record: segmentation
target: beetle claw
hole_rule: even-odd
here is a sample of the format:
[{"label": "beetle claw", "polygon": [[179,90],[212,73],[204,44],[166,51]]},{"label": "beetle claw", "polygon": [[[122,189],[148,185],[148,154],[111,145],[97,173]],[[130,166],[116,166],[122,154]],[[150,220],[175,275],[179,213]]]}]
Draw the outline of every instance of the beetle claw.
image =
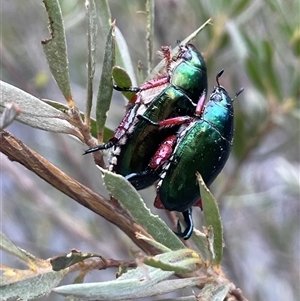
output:
[{"label": "beetle claw", "polygon": [[176,235],[186,240],[190,238],[192,234],[194,225],[193,226],[192,212],[192,208],[188,209],[182,213],[184,217],[185,222],[187,226],[185,230],[182,232],[180,224],[178,219],[177,228],[177,232],[174,232]]}]

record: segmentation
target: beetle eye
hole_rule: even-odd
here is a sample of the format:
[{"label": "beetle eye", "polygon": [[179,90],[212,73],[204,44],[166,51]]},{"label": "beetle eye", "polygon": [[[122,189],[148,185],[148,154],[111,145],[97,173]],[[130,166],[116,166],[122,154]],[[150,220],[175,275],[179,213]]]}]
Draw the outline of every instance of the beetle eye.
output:
[{"label": "beetle eye", "polygon": [[191,55],[190,51],[185,51],[182,56],[181,56],[184,60],[189,61],[192,59],[192,55]]}]

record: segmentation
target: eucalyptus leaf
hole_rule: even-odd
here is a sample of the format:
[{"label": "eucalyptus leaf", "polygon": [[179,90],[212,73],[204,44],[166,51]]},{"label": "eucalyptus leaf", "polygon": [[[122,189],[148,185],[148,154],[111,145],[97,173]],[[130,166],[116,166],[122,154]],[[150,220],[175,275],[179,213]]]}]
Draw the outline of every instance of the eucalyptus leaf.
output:
[{"label": "eucalyptus leaf", "polygon": [[73,249],[70,253],[62,255],[57,256],[53,258],[51,258],[50,262],[54,271],[58,271],[64,269],[84,260],[93,257],[99,257],[98,255],[91,253],[85,253],[74,250]]},{"label": "eucalyptus leaf", "polygon": [[147,20],[147,38],[146,36],[147,44],[147,49],[148,73],[150,73],[152,69],[153,51],[153,45],[154,31],[154,27],[155,13],[154,15],[155,7],[155,1],[153,0],[147,0],[146,4]]},{"label": "eucalyptus leaf", "polygon": [[17,116],[16,119],[21,122],[32,127],[48,131],[61,133],[70,134],[78,138],[83,142],[83,138],[80,132],[72,125],[68,121],[68,116],[62,112],[56,109],[37,98],[15,87],[4,82],[0,81],[1,98],[0,99],[0,112],[3,112],[6,103],[14,103],[18,106],[22,113]]},{"label": "eucalyptus leaf", "polygon": [[[182,288],[191,287],[200,284],[200,280],[198,277],[182,279],[166,280],[175,273],[171,271],[163,271],[159,269],[142,265],[135,269],[131,270],[126,273],[121,275],[118,279],[111,281],[97,283],[81,284],[75,284],[58,287],[53,290],[56,292],[65,295],[70,295],[81,298],[85,300],[115,300],[134,299],[172,292]],[[170,259],[170,253],[165,253],[156,256],[153,258],[163,261]]]},{"label": "eucalyptus leaf", "polygon": [[209,263],[213,262],[212,261],[212,255],[210,249],[207,235],[203,233],[196,229],[195,228],[193,234],[192,239],[196,246],[199,251],[204,262]]},{"label": "eucalyptus leaf", "polygon": [[89,122],[91,109],[92,108],[93,90],[93,83],[95,71],[96,61],[97,36],[97,13],[94,0],[89,0],[91,1],[86,2],[86,9],[88,28],[88,52],[87,75],[87,90],[86,113],[86,117]]},{"label": "eucalyptus leaf", "polygon": [[67,48],[66,41],[65,32],[61,9],[58,0],[43,0],[45,5],[49,20],[49,27],[51,38],[46,40],[42,41],[43,48],[50,68],[52,74],[61,91],[71,107],[74,103],[71,91],[69,71],[68,70],[68,65]]},{"label": "eucalyptus leaf", "polygon": [[153,257],[144,257],[144,263],[153,267],[159,268],[165,271],[173,271],[177,273],[190,273],[199,269],[202,265],[202,260],[200,256],[194,251],[190,249],[184,249],[175,251],[164,253],[169,255],[168,258],[160,259]]},{"label": "eucalyptus leaf", "polygon": [[135,189],[123,176],[101,169],[103,173],[104,182],[107,188],[115,198],[119,200],[124,207],[128,210],[136,222],[140,224],[152,235],[154,239],[173,250],[183,249],[184,245],[179,239],[170,229],[158,216],[154,216],[146,206],[144,202],[141,197]]},{"label": "eucalyptus leaf", "polygon": [[118,27],[116,27],[116,37],[117,45],[116,56],[116,60],[117,64],[124,68],[129,75],[131,79],[132,83],[133,86],[137,86],[137,82],[132,61],[130,55],[129,49],[126,41],[123,35]]},{"label": "eucalyptus leaf", "polygon": [[107,38],[105,49],[102,72],[99,86],[98,90],[96,110],[96,116],[98,136],[98,142],[101,144],[103,141],[104,130],[105,124],[107,117],[107,113],[110,107],[111,100],[112,96],[113,87],[112,80],[112,69],[115,63],[115,37],[114,32],[115,24],[113,23],[109,32]]},{"label": "eucalyptus leaf", "polygon": [[77,285],[79,286],[74,285],[62,286],[54,289],[55,292],[65,295],[72,295],[84,300],[104,300],[102,301],[133,299],[149,297],[173,292],[184,288],[193,287],[200,284],[201,279],[197,277],[190,278],[169,280],[162,281],[154,284],[150,281],[145,280],[143,284],[141,282],[137,282],[133,280],[129,280],[120,282],[110,282],[96,283]]},{"label": "eucalyptus leaf", "polygon": [[31,270],[29,271],[19,270],[20,272],[18,275],[19,279],[12,281],[9,283],[6,282],[5,276],[0,276],[0,290],[1,300],[25,300],[29,300],[43,296],[47,295],[51,292],[53,288],[57,286],[64,277],[67,272],[64,270],[58,272],[52,271],[50,264],[48,265],[50,266],[44,269],[40,269],[36,272]]},{"label": "eucalyptus leaf", "polygon": [[[132,86],[132,82],[129,75],[126,70],[118,66],[114,66],[113,69],[113,76],[115,83],[118,87],[125,87],[127,88]],[[121,93],[129,100],[131,100],[134,96],[137,93],[124,91],[124,92]]]},{"label": "eucalyptus leaf", "polygon": [[197,177],[200,187],[200,193],[202,201],[204,216],[206,227],[212,226],[213,230],[213,248],[212,253],[213,251],[215,256],[214,263],[218,265],[221,263],[223,254],[223,229],[221,221],[221,218],[217,203],[213,196],[208,189],[205,184],[200,174],[198,172]]},{"label": "eucalyptus leaf", "polygon": [[0,249],[18,258],[22,261],[26,263],[27,265],[33,269],[37,268],[36,267],[36,264],[33,256],[15,245],[4,233],[0,232]]},{"label": "eucalyptus leaf", "polygon": [[98,12],[97,15],[98,15],[102,30],[103,30],[105,36],[107,36],[108,33],[110,29],[111,25],[112,22],[110,9],[107,0],[96,0],[97,12]]},{"label": "eucalyptus leaf", "polygon": [[229,284],[207,284],[201,291],[199,295],[198,296],[199,300],[204,301],[224,301],[228,292],[229,292],[230,287]]}]

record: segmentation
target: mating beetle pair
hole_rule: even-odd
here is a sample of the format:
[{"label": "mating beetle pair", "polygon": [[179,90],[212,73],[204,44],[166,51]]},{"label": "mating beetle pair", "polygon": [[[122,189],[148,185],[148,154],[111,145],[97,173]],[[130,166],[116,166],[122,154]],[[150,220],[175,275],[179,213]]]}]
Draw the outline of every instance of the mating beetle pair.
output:
[{"label": "mating beetle pair", "polygon": [[[233,99],[229,97],[227,92],[219,83],[219,77],[223,74],[223,70],[218,73],[216,80],[218,84],[214,88],[206,105],[204,106],[206,96],[204,92],[198,103],[194,117],[192,117],[184,123],[177,134],[169,137],[161,144],[153,158],[159,157],[163,162],[162,171],[159,172],[159,181],[157,187],[157,195],[155,201],[155,207],[164,208],[170,211],[182,211],[187,227],[182,233],[178,223],[178,235],[187,240],[191,236],[193,229],[193,222],[191,214],[191,207],[199,201],[200,196],[199,189],[196,179],[196,171],[201,174],[206,185],[210,185],[216,178],[221,171],[228,159],[233,140],[233,124],[234,120],[233,107]],[[128,180],[136,185],[151,173],[156,173],[160,166],[149,166],[143,173],[127,175]],[[161,153],[166,154],[167,152],[163,149],[166,142],[175,147],[171,154],[166,158],[162,158]],[[173,119],[170,123],[166,120],[156,124],[161,127],[176,124],[177,120]],[[244,90],[242,89],[235,95],[237,96]],[[180,118],[177,122],[181,123]]]},{"label": "mating beetle pair", "polygon": [[[193,228],[191,213],[191,206],[195,205],[200,196],[198,185],[196,185],[195,173],[199,170],[207,185],[211,184],[223,167],[229,155],[233,134],[233,110],[232,101],[225,89],[220,86],[218,80],[222,72],[217,75],[217,85],[204,109],[207,86],[206,64],[203,58],[193,45],[180,46],[179,52],[175,59],[171,62],[168,48],[164,48],[166,63],[167,75],[146,83],[139,88],[129,89],[118,88],[118,90],[137,92],[137,96],[113,136],[108,143],[86,151],[86,153],[109,148],[113,148],[109,169],[125,176],[138,189],[142,189],[153,184],[159,178],[155,207],[164,208],[170,211],[182,211],[188,228],[182,233],[179,226],[177,235],[187,239],[191,236]],[[183,174],[183,168],[188,172]]]},{"label": "mating beetle pair", "polygon": [[[151,125],[146,121],[136,117],[142,115],[156,122],[158,122],[168,118],[180,116],[193,116],[199,97],[203,91],[207,89],[207,84],[206,65],[203,58],[193,45],[189,44],[179,48],[179,52],[176,57],[172,61],[169,47],[164,47],[163,51],[166,61],[166,65],[167,75],[163,77],[147,82],[139,88],[128,89],[116,88],[119,90],[137,92],[137,96],[132,106],[130,107],[113,136],[107,144],[101,145],[84,152],[87,153],[103,149],[112,148],[111,156],[108,169],[125,176],[133,172],[140,172],[144,170],[151,159],[161,141],[174,132],[174,129],[170,129],[166,128],[161,130],[156,127]],[[150,179],[141,189],[153,184],[156,179]]]}]

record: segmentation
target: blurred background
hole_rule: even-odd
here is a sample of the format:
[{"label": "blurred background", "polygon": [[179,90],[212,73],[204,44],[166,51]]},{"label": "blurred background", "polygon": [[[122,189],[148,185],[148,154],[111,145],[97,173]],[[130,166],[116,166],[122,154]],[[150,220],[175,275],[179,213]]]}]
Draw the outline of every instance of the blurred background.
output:
[{"label": "blurred background", "polygon": [[[248,299],[262,301],[299,300],[300,206],[299,120],[300,70],[299,66],[300,46],[300,3],[295,0],[235,0],[229,6],[227,1],[192,0],[188,1],[170,0],[156,0],[155,7],[154,53],[163,45],[176,46],[176,42],[185,38],[209,18],[213,16],[213,25],[205,28],[193,43],[203,54],[207,63],[210,92],[215,84],[215,76],[220,69],[226,69],[220,81],[232,97],[243,86],[246,90],[235,100],[235,138],[233,151],[224,169],[210,189],[219,202],[225,233],[225,252],[223,266],[228,277],[240,288]],[[0,153],[1,205],[1,229],[15,244],[39,257],[44,258],[67,252],[72,248],[87,252],[97,253],[107,258],[131,260],[133,251],[138,249],[125,234],[102,218],[84,208],[17,163],[11,162]],[[40,41],[49,37],[47,16],[42,1],[3,0],[1,6],[1,79],[39,98],[45,98],[66,103],[50,73]],[[92,156],[81,156],[86,146],[66,135],[47,133],[16,122],[7,128],[14,135],[69,175],[100,194],[107,196],[99,171],[94,164]],[[84,111],[86,95],[86,80],[87,36],[84,1],[61,0],[66,30],[73,95],[79,108]],[[146,48],[146,26],[145,1],[132,0],[128,1],[108,0],[112,15],[128,44],[133,66],[137,69],[140,62],[147,67]],[[115,130],[123,115],[125,102],[120,93],[114,92],[112,103],[106,126]],[[98,60],[95,83],[95,96],[101,72],[105,37],[99,26],[98,41]],[[167,215],[153,207],[155,187],[140,192],[153,214],[158,214],[168,223]],[[95,271],[87,276],[86,281],[101,281],[114,279],[116,270],[110,269],[103,271]],[[2,264],[20,267],[16,259],[0,252]],[[202,212],[197,208],[193,212],[196,227],[201,228]],[[41,300],[63,300],[56,294]],[[159,62],[158,56],[154,54],[154,66]],[[148,72],[145,67],[143,74],[145,79]],[[182,295],[193,293],[182,291]],[[72,281],[71,276],[65,283]]]}]

